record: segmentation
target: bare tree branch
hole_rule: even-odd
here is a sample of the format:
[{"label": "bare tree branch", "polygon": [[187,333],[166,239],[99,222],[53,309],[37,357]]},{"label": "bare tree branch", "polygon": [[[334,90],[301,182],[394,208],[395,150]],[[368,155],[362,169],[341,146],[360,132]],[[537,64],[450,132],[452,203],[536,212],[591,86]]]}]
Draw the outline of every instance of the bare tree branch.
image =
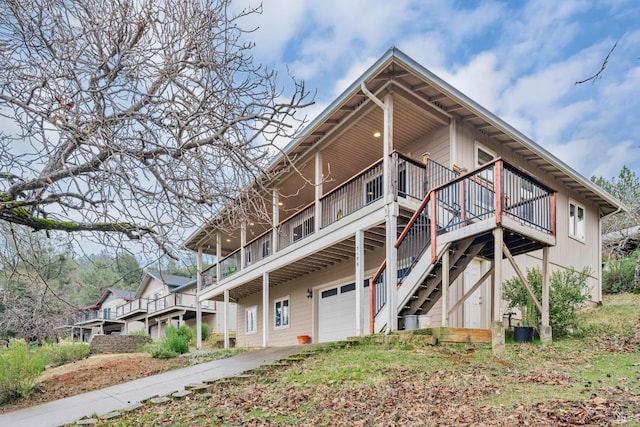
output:
[{"label": "bare tree branch", "polygon": [[576,85],[585,83],[590,81],[594,82],[598,79],[602,77],[601,76],[607,66],[610,57],[613,52],[617,46],[617,41],[616,41],[606,56],[602,64],[600,69],[597,73],[590,77],[586,79],[580,81],[576,81],[574,84]]},{"label": "bare tree branch", "polygon": [[0,135],[0,220],[23,225],[35,230],[87,231],[120,235],[132,239],[147,239],[168,252],[178,242],[181,231],[202,223],[237,197],[240,189],[252,184],[251,195],[233,209],[240,216],[263,205],[257,199],[267,194],[265,172],[272,152],[279,152],[276,142],[292,138],[305,122],[296,111],[312,103],[302,82],[292,81],[291,94],[285,97],[274,73],[253,61],[250,44],[244,43],[243,17],[260,12],[260,8],[231,13],[230,0],[206,0],[195,2],[175,2],[168,0],[124,0],[117,2],[95,2],[91,0],[13,0],[0,3],[0,119],[19,131]]}]

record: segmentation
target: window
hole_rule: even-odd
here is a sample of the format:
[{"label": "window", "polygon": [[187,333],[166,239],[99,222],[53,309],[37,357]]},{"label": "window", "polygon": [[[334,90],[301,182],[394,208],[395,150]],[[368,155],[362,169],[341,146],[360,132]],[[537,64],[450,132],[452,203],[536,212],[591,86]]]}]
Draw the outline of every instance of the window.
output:
[{"label": "window", "polygon": [[111,318],[111,308],[104,308],[103,311],[103,319],[108,320],[112,319]]},{"label": "window", "polygon": [[[469,217],[480,217],[494,210],[494,201],[493,184],[494,176],[492,168],[481,172],[477,176],[475,182],[470,183],[472,190],[471,194],[474,199],[474,203],[470,212],[468,212]],[[492,161],[496,158],[496,154],[477,142],[475,144],[475,158],[477,167],[484,165]]]},{"label": "window", "polygon": [[478,145],[476,148],[477,166],[481,166],[495,159],[495,155],[485,148]]},{"label": "window", "polygon": [[248,334],[257,333],[257,306],[253,306],[245,309],[245,332]]},{"label": "window", "polygon": [[584,207],[579,205],[572,201],[569,201],[569,235],[573,237],[581,240],[585,240],[585,211]]},{"label": "window", "polygon": [[264,258],[270,255],[270,240],[267,239],[262,242],[262,258]]},{"label": "window", "polygon": [[367,182],[366,181],[365,188],[366,193],[365,196],[365,203],[368,204],[382,197],[383,195],[383,176],[378,176]]},{"label": "window", "polygon": [[398,165],[398,173],[397,177],[398,181],[397,183],[398,187],[398,195],[401,197],[406,197],[407,193],[407,161],[401,161]]},{"label": "window", "polygon": [[276,300],[274,304],[275,305],[274,314],[274,328],[278,329],[281,328],[285,328],[289,327],[289,297],[287,297]]}]

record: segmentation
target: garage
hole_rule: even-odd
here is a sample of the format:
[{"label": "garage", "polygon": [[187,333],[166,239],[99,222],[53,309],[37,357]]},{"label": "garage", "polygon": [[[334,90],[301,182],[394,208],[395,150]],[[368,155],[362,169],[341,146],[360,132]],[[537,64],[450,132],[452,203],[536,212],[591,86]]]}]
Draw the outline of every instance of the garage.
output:
[{"label": "garage", "polygon": [[[351,283],[325,289],[319,292],[318,305],[318,342],[325,342],[343,340],[356,334],[356,315],[355,306],[356,300],[355,283]],[[363,314],[363,325],[368,325],[369,319],[369,294],[368,281],[366,279],[362,302]]]}]

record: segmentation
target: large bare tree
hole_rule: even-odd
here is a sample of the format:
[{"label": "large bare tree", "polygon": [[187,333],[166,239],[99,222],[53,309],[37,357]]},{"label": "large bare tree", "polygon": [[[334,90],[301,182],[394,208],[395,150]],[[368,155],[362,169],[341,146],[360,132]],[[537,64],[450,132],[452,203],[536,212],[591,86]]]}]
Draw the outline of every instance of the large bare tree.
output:
[{"label": "large bare tree", "polygon": [[[295,112],[309,102],[303,84],[289,79],[290,94],[285,98],[272,72],[254,63],[243,27],[243,17],[260,11],[255,9],[233,10],[230,0],[0,0],[0,202],[0,219],[36,230],[59,230],[133,239],[150,238],[168,251],[175,238],[170,232],[196,225],[234,198],[241,187],[263,183],[262,174],[278,140],[292,137],[302,124]],[[249,204],[257,199],[247,196],[244,200]]]}]

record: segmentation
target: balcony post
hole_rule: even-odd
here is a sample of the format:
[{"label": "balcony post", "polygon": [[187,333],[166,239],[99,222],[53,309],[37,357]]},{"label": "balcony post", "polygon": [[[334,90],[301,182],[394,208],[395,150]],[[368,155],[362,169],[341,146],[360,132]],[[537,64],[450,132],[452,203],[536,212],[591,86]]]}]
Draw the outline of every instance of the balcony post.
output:
[{"label": "balcony post", "polygon": [[494,354],[499,355],[504,353],[505,347],[505,335],[502,311],[502,272],[503,267],[502,263],[503,255],[503,230],[500,226],[493,230],[494,240],[494,268],[492,276],[493,280],[492,287],[492,299],[491,303],[492,311],[492,320],[491,324],[492,340],[492,350]]},{"label": "balcony post", "polygon": [[386,275],[388,314],[388,326],[387,331],[391,332],[396,331],[398,327],[397,314],[397,250],[394,245],[397,239],[397,227],[398,207],[395,197],[395,191],[393,181],[397,171],[393,171],[390,155],[393,149],[393,98],[391,94],[387,94],[384,99],[384,106],[383,110],[384,120],[383,161],[383,177],[385,208],[386,238],[386,258],[387,262]]},{"label": "balcony post", "polygon": [[203,254],[201,245],[200,247],[199,245],[197,255],[197,261],[196,284],[196,346],[198,350],[202,348],[202,312],[200,298],[200,292],[202,281]]},{"label": "balcony post", "polygon": [[263,314],[263,347],[267,348],[268,344],[269,317],[269,273],[265,271],[263,274]]},{"label": "balcony post", "polygon": [[216,235],[216,285],[218,284],[222,277],[222,269],[221,265],[222,255],[222,250],[221,246],[222,244],[222,240],[221,236],[219,232],[217,232]]},{"label": "balcony post", "polygon": [[322,223],[322,207],[320,201],[322,197],[323,193],[323,173],[322,152],[318,150],[315,155],[315,217],[314,224],[316,233],[320,231]]},{"label": "balcony post", "polygon": [[279,192],[277,188],[274,188],[272,195],[272,254],[279,250],[279,236],[278,232],[279,216]]},{"label": "balcony post", "polygon": [[227,349],[230,347],[229,319],[229,291],[227,288],[224,292],[224,316],[223,320],[224,336],[224,348]]},{"label": "balcony post", "polygon": [[245,251],[246,241],[247,225],[246,221],[243,220],[241,224],[241,229],[240,256],[240,263],[239,270],[243,270],[246,266],[246,249]]},{"label": "balcony post", "polygon": [[[360,336],[363,335],[363,300],[362,296],[364,289],[364,230],[357,230],[355,234],[355,294],[356,302],[355,300],[356,320],[356,336]],[[374,290],[370,287],[369,291],[371,292]]]}]

